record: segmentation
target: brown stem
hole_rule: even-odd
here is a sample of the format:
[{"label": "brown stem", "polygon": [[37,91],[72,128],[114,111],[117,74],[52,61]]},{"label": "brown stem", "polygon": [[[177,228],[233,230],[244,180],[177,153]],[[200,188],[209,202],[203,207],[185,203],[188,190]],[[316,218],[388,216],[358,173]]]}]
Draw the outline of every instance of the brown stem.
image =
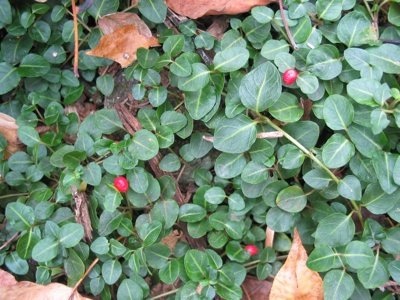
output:
[{"label": "brown stem", "polygon": [[73,70],[75,77],[79,77],[78,67],[79,61],[79,44],[78,25],[78,17],[77,19],[78,10],[76,5],[75,0],[71,0],[72,8],[73,19],[74,37],[74,51]]},{"label": "brown stem", "polygon": [[286,17],[284,13],[283,2],[283,0],[278,0],[281,17],[283,23],[285,28],[286,33],[288,37],[289,41],[291,45],[294,50],[297,50],[298,48],[290,30]]},{"label": "brown stem", "polygon": [[80,285],[83,281],[88,275],[97,263],[98,263],[99,259],[100,258],[96,258],[91,264],[88,268],[84,274],[75,285],[72,290],[71,294],[69,298],[69,300],[73,300],[74,299],[74,295],[79,287]]},{"label": "brown stem", "polygon": [[19,232],[16,233],[1,246],[0,247],[0,251],[7,247],[10,244],[16,239],[18,238],[19,234]]}]

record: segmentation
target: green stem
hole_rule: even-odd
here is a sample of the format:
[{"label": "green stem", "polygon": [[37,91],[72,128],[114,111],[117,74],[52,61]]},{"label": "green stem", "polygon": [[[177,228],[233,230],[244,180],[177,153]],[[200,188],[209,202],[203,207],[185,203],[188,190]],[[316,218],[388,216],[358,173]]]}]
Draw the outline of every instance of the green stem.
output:
[{"label": "green stem", "polygon": [[374,14],[373,14],[369,5],[367,1],[368,0],[363,0],[365,8],[366,8],[372,20],[374,20]]},{"label": "green stem", "polygon": [[180,289],[176,289],[169,291],[156,296],[149,299],[152,300],[159,299],[164,297],[170,295],[177,293],[179,290]]},{"label": "green stem", "polygon": [[15,194],[9,194],[0,196],[0,200],[2,199],[6,199],[12,197],[23,196],[27,196],[30,194],[28,193],[17,193]]},{"label": "green stem", "polygon": [[244,267],[247,267],[252,265],[257,264],[261,261],[259,260],[256,260],[243,264]]},{"label": "green stem", "polygon": [[322,162],[310,151],[301,144],[294,138],[274,123],[267,117],[262,115],[259,115],[260,118],[276,130],[282,133],[282,135],[286,138],[293,144],[297,147],[312,160],[322,168],[333,180],[336,184],[338,184],[340,180],[339,179],[335,174],[333,174],[331,170]]}]

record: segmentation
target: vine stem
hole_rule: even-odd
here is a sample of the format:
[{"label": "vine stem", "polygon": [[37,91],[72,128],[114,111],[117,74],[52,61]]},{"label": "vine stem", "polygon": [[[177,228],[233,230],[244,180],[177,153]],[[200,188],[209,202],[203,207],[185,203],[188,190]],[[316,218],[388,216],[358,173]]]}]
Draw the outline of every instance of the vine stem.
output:
[{"label": "vine stem", "polygon": [[15,194],[8,194],[0,196],[0,200],[2,199],[6,199],[12,197],[23,196],[27,196],[30,194],[28,193],[17,193]]},{"label": "vine stem", "polygon": [[302,151],[312,160],[322,168],[332,179],[336,184],[338,184],[340,180],[339,179],[335,174],[333,174],[331,170],[322,162],[310,151],[301,144],[294,138],[274,123],[267,117],[262,115],[259,115],[260,118],[277,131],[281,132],[284,137],[286,138],[293,144]]},{"label": "vine stem", "polygon": [[78,15],[77,17],[78,11],[76,5],[75,0],[71,0],[72,8],[73,19],[74,37],[74,55],[73,66],[73,70],[75,77],[79,77],[78,67],[79,59],[79,46],[78,19]]},{"label": "vine stem", "polygon": [[150,298],[150,300],[154,300],[162,298],[166,296],[174,294],[178,292],[179,290],[180,289],[175,289],[170,291],[169,291],[161,294],[154,297]]},{"label": "vine stem", "polygon": [[298,48],[290,30],[286,17],[284,13],[283,0],[278,0],[281,17],[283,23],[288,37],[290,43],[294,50],[297,50]]},{"label": "vine stem", "polygon": [[75,285],[72,290],[69,299],[70,300],[74,299],[74,296],[78,288],[83,281],[88,275],[97,263],[98,263],[99,259],[100,258],[96,258],[91,264],[88,268],[84,274]]}]

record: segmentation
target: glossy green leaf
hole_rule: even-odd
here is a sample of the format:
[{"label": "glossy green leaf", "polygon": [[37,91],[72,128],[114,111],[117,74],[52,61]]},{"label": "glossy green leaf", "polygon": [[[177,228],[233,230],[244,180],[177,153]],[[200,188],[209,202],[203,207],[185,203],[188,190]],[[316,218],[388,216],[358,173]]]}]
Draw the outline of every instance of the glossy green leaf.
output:
[{"label": "glossy green leaf", "polygon": [[303,116],[304,110],[300,107],[300,103],[295,95],[285,92],[283,92],[279,98],[277,102],[276,102],[270,107],[269,112],[272,116],[280,121],[288,123],[295,122],[299,120]]},{"label": "glossy green leaf", "polygon": [[194,204],[185,204],[180,207],[179,218],[182,221],[191,223],[193,222],[197,222],[203,219],[206,215],[206,210],[202,207],[198,205]]},{"label": "glossy green leaf", "polygon": [[334,21],[339,17],[340,17],[342,10],[342,0],[317,0],[316,5],[317,13],[319,18],[330,21]]},{"label": "glossy green leaf", "polygon": [[361,200],[362,193],[362,189],[361,184],[359,180],[356,176],[350,175],[348,175],[339,181],[338,186],[338,191],[341,196],[348,199],[353,200]]},{"label": "glossy green leaf", "polygon": [[305,207],[307,203],[307,198],[302,189],[298,186],[297,187],[296,185],[285,188],[279,192],[276,199],[276,203],[278,207],[287,212],[292,213],[296,213],[302,211]]},{"label": "glossy green leaf", "polygon": [[359,46],[369,42],[372,38],[370,34],[371,21],[367,17],[366,15],[362,13],[357,11],[353,11],[344,16],[339,22],[337,29],[337,35],[340,41],[349,47]]},{"label": "glossy green leaf", "polygon": [[143,161],[149,160],[154,157],[158,153],[159,147],[157,139],[154,134],[149,131],[145,129],[141,129],[135,133],[132,139],[132,142],[129,147],[129,151],[132,151],[135,157],[140,160],[145,160]]},{"label": "glossy green leaf", "polygon": [[282,86],[280,73],[272,63],[267,62],[260,65],[245,75],[240,85],[239,94],[242,104],[246,107],[257,112],[261,112],[272,106],[279,98],[281,94]]},{"label": "glossy green leaf", "polygon": [[343,270],[332,270],[327,273],[324,277],[323,283],[324,291],[324,299],[347,300],[353,293],[355,288],[355,284],[353,278]]},{"label": "glossy green leaf", "polygon": [[194,282],[198,282],[205,278],[206,278],[206,270],[208,263],[208,259],[206,253],[203,252],[195,249],[194,249],[187,251],[184,258],[184,265],[187,276]]},{"label": "glossy green leaf", "polygon": [[146,18],[155,23],[162,23],[166,17],[167,13],[167,7],[165,3],[161,0],[143,0],[139,2],[138,8],[139,10]]},{"label": "glossy green leaf", "polygon": [[315,234],[316,243],[325,244],[332,247],[337,247],[343,245],[345,245],[353,239],[355,232],[355,226],[353,221],[351,215],[347,216],[341,213],[332,213],[326,217],[321,220],[317,226]]},{"label": "glossy green leaf", "polygon": [[341,265],[339,254],[330,247],[326,245],[322,244],[317,247],[311,252],[307,261],[307,267],[315,271],[320,272],[325,272],[330,270],[336,267],[340,267]]},{"label": "glossy green leaf", "polygon": [[204,117],[208,113],[209,113],[216,103],[217,101],[217,96],[214,88],[210,83],[203,88],[197,91],[193,92],[189,92],[185,93],[185,106],[188,111],[190,115],[194,120],[198,120]]},{"label": "glossy green leaf", "polygon": [[354,155],[355,151],[354,145],[347,139],[342,135],[340,133],[336,133],[330,137],[322,148],[322,158],[324,163],[330,168],[336,168],[341,167],[347,164]]},{"label": "glossy green leaf", "polygon": [[372,157],[372,164],[374,168],[376,175],[381,187],[386,193],[391,194],[398,188],[394,181],[393,177],[394,167],[398,156],[387,152],[380,151],[375,153]]},{"label": "glossy green leaf", "polygon": [[240,47],[232,47],[222,50],[221,52],[217,52],[214,59],[215,70],[225,73],[232,72],[238,70],[244,66],[247,62],[249,58],[249,52],[246,48]]},{"label": "glossy green leaf", "polygon": [[106,283],[110,285],[114,284],[119,278],[122,273],[122,267],[119,261],[110,259],[110,260],[105,261],[102,266],[102,276],[105,282]]},{"label": "glossy green leaf", "polygon": [[59,241],[62,246],[66,248],[70,248],[76,246],[83,237],[84,235],[83,225],[76,223],[69,223],[67,224],[66,224],[61,227]]},{"label": "glossy green leaf", "polygon": [[192,74],[190,76],[186,77],[180,78],[178,82],[178,87],[183,91],[194,92],[199,90],[205,87],[208,83],[210,79],[210,71],[207,67],[207,66],[201,63],[195,63],[191,65],[192,70]]},{"label": "glossy green leaf", "polygon": [[235,177],[241,174],[242,171],[246,165],[246,160],[243,154],[237,154],[221,153],[217,158],[215,162],[215,171],[216,173],[219,177],[227,179]]},{"label": "glossy green leaf", "polygon": [[38,262],[45,262],[50,261],[56,257],[59,251],[59,242],[53,238],[51,237],[47,237],[37,243],[32,250],[32,258]]},{"label": "glossy green leaf", "polygon": [[338,130],[345,129],[352,123],[354,116],[354,110],[353,106],[350,101],[350,100],[340,95],[330,95],[324,102],[323,109],[323,113],[324,119],[329,127],[334,130]]},{"label": "glossy green leaf", "polygon": [[357,276],[359,280],[365,288],[370,289],[376,288],[382,285],[389,280],[389,275],[386,267],[383,260],[382,261],[377,254],[374,259],[374,262],[367,267],[357,271]]},{"label": "glossy green leaf", "polygon": [[39,77],[45,75],[50,69],[50,65],[42,56],[35,54],[31,53],[24,57],[21,62],[18,68],[18,74],[22,77]]},{"label": "glossy green leaf", "polygon": [[307,56],[306,63],[310,72],[319,78],[323,80],[330,80],[336,77],[340,74],[342,70],[342,66],[338,49],[332,45],[323,45],[311,50]]},{"label": "glossy green leaf", "polygon": [[96,80],[96,86],[101,93],[106,96],[110,96],[113,91],[114,87],[114,79],[111,75],[107,74],[105,75],[99,76]]}]

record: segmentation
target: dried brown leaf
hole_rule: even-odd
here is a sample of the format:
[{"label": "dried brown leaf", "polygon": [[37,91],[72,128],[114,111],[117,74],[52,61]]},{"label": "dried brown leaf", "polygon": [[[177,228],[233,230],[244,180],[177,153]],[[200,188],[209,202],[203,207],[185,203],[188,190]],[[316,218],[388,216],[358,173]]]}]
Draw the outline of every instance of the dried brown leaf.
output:
[{"label": "dried brown leaf", "polygon": [[306,263],[308,256],[303,246],[299,234],[295,228],[292,246],[286,261],[274,279],[270,297],[271,300],[323,300],[323,285],[322,280],[318,273],[307,268]]},{"label": "dried brown leaf", "polygon": [[275,0],[249,0],[245,1],[241,0],[217,0],[213,1],[205,0],[190,1],[184,0],[166,0],[167,6],[178,14],[194,19],[200,18],[200,17],[208,15],[219,15],[226,14],[233,15],[249,11],[255,6],[266,5],[270,3],[275,2]]},{"label": "dried brown leaf", "polygon": [[119,63],[123,68],[127,67],[136,60],[136,53],[138,48],[147,48],[157,46],[159,45],[158,41],[152,34],[150,30],[147,26],[137,15],[130,13],[114,13],[116,14],[109,15],[99,20],[99,26],[105,35],[101,37],[99,44],[93,49],[86,52],[86,54],[110,59]]},{"label": "dried brown leaf", "polygon": [[261,281],[256,278],[251,276],[247,276],[245,281],[244,281],[242,285],[244,300],[264,300],[268,299],[271,290],[272,284],[271,282],[265,280]]},{"label": "dried brown leaf", "polygon": [[273,243],[274,239],[275,231],[273,230],[269,227],[267,227],[266,232],[265,247],[269,247],[271,248],[273,247]]},{"label": "dried brown leaf", "polygon": [[84,297],[77,293],[74,293],[73,297],[70,297],[73,289],[65,285],[58,283],[52,283],[46,286],[37,284],[32,282],[25,281],[17,282],[13,276],[7,272],[0,269],[0,300],[44,300],[48,299],[67,300],[69,299],[74,300],[90,300],[90,298]]},{"label": "dried brown leaf", "polygon": [[22,145],[18,139],[18,135],[17,130],[18,130],[18,126],[16,123],[15,119],[8,115],[3,113],[0,113],[0,135],[1,135],[6,139],[8,144],[6,150],[5,157],[7,158],[19,150],[22,149]]}]

